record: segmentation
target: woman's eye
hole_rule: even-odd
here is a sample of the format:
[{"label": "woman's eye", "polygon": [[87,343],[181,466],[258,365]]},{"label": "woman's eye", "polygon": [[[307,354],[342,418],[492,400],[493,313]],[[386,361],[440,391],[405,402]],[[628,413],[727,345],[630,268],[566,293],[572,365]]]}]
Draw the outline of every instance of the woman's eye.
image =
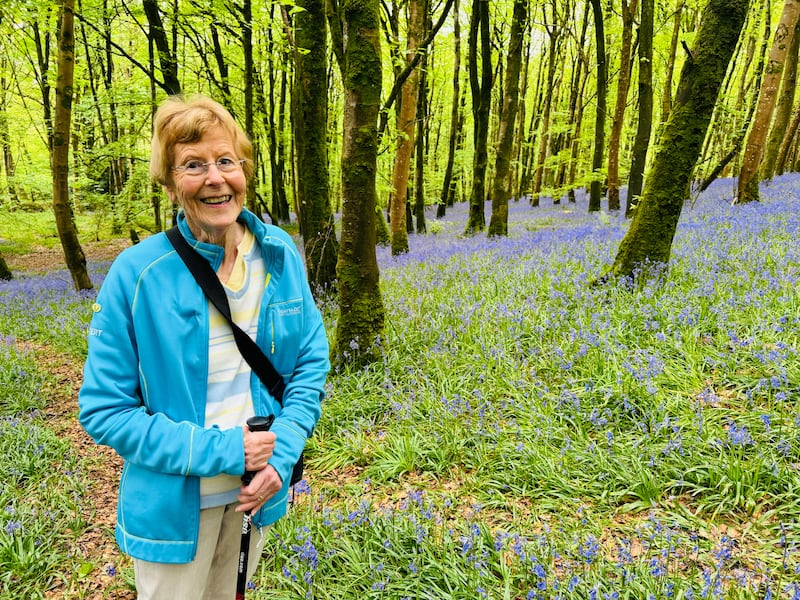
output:
[{"label": "woman's eye", "polygon": [[235,161],[231,158],[227,157],[223,157],[218,160],[217,163],[220,167],[228,167],[233,165]]},{"label": "woman's eye", "polygon": [[202,168],[202,163],[198,162],[200,161],[192,160],[194,161],[189,161],[185,163],[184,167],[189,170],[195,170],[199,168]]}]

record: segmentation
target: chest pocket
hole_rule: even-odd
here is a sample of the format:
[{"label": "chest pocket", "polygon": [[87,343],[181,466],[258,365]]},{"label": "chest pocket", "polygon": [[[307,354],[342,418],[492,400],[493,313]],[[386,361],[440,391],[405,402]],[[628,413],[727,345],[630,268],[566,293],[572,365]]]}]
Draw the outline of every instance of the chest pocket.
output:
[{"label": "chest pocket", "polygon": [[290,374],[294,369],[297,360],[303,328],[303,300],[299,298],[268,305],[268,325],[269,357],[279,372],[284,376]]}]

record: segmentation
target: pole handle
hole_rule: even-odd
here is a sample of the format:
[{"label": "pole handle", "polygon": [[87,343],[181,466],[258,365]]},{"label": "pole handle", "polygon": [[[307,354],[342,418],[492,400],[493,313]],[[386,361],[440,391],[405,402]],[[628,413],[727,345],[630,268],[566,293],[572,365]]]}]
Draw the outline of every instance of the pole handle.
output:
[{"label": "pole handle", "polygon": [[[269,431],[270,428],[274,420],[274,415],[269,415],[267,416],[255,416],[248,419],[246,423],[249,430],[253,432],[264,431]],[[242,477],[243,485],[248,485],[252,480],[256,473],[252,471],[246,471]]]}]

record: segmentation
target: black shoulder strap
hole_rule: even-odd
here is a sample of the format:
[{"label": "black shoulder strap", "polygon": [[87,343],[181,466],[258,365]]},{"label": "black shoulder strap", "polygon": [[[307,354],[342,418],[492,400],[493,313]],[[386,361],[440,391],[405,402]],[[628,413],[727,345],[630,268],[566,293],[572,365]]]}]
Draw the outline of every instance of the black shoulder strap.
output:
[{"label": "black shoulder strap", "polygon": [[227,320],[232,329],[235,341],[242,355],[274,398],[282,405],[285,386],[283,379],[260,348],[232,319],[226,293],[217,275],[209,263],[192,248],[175,225],[165,233],[168,238],[211,302]]}]

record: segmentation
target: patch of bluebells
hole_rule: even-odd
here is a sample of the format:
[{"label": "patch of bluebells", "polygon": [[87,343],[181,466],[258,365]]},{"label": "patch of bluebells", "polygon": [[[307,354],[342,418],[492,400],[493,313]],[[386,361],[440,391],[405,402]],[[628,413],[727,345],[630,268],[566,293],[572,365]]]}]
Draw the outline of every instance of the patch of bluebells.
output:
[{"label": "patch of bluebells", "polygon": [[57,349],[64,350],[80,355],[85,351],[89,320],[91,316],[91,306],[103,281],[110,263],[104,262],[90,265],[90,277],[94,286],[93,290],[76,291],[69,272],[62,269],[41,274],[33,273],[15,273],[15,279],[0,282],[0,336],[14,336],[21,339],[53,344]]}]

